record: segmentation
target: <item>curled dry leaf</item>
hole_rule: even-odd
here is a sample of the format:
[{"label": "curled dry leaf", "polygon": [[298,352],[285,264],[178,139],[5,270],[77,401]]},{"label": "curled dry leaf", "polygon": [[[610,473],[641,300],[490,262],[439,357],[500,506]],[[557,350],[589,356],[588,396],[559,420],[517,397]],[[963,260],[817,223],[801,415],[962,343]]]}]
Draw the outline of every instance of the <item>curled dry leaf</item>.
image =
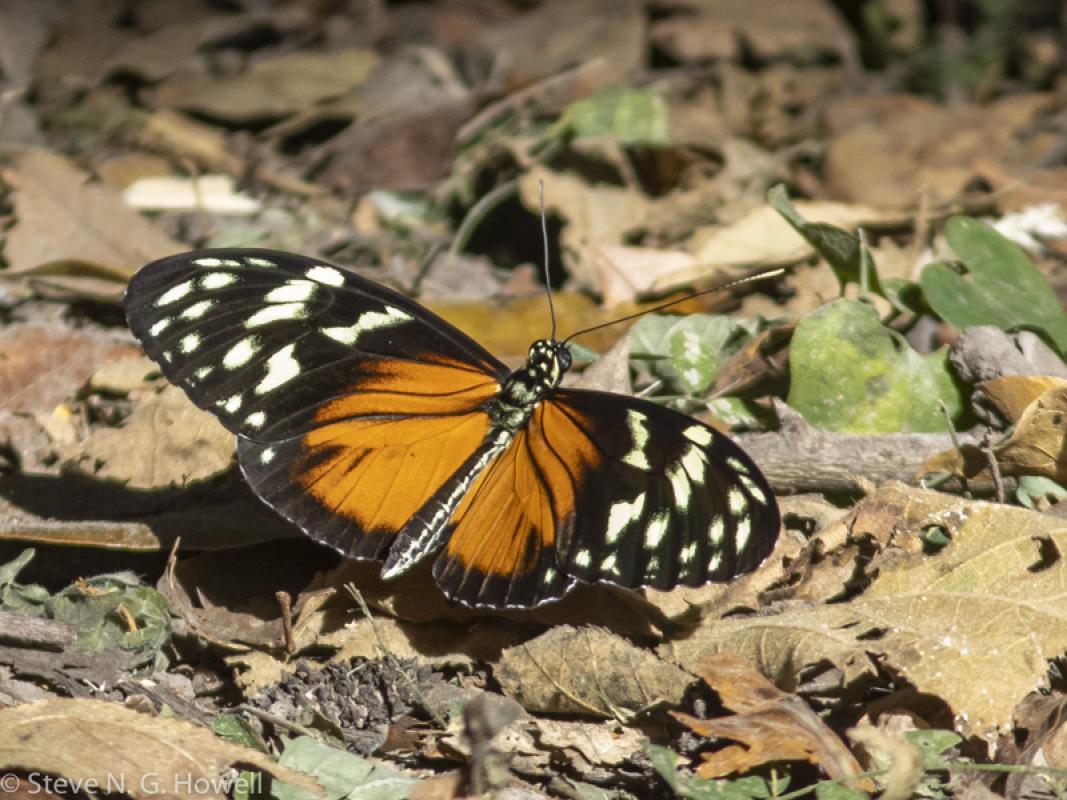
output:
[{"label": "curled dry leaf", "polygon": [[1058,377],[1035,375],[1010,375],[981,382],[977,387],[1010,422],[1017,423],[1027,408],[1042,395],[1053,389],[1067,387],[1067,380]]},{"label": "curled dry leaf", "polygon": [[[736,714],[715,719],[701,719],[678,712],[671,712],[673,716],[697,734],[733,740],[740,743],[703,755],[704,762],[697,770],[698,777],[708,779],[720,778],[733,773],[741,773],[763,764],[780,761],[808,761],[821,767],[830,778],[841,780],[854,777],[864,771],[837,735],[798,697],[779,690],[750,664],[728,653],[718,653],[708,659],[700,668],[700,673],[707,684],[718,693],[724,706]],[[874,789],[867,780],[859,788]]]},{"label": "curled dry leaf", "polygon": [[520,702],[526,710],[578,714],[609,718],[623,713],[639,711],[660,702],[676,705],[693,679],[687,672],[605,630],[593,627],[578,628],[560,624],[537,638],[504,651],[494,672],[505,693]]},{"label": "curled dry leaf", "polygon": [[[1057,387],[1046,391],[1028,405],[1019,417],[1014,430],[1007,440],[995,446],[992,451],[1002,474],[1043,476],[1060,483],[1067,481],[1067,387],[1060,379],[1047,379],[1058,381]],[[974,445],[962,445],[959,449],[942,452],[929,460],[918,472],[918,477],[945,471],[970,479],[991,480],[988,460],[985,454]]]},{"label": "curled dry leaf", "polygon": [[93,784],[102,791],[120,791],[137,798],[157,796],[161,793],[183,800],[222,800],[227,797],[221,777],[224,770],[235,764],[251,765],[284,782],[321,796],[322,792],[315,780],[302,773],[279,765],[259,751],[219,739],[208,730],[183,720],[139,713],[116,703],[85,699],[56,699],[0,710],[0,764],[10,767],[55,774],[86,786]]},{"label": "curled dry leaf", "polygon": [[[954,714],[957,728],[966,735],[988,735],[1011,724],[1013,708],[1026,694],[1047,682],[1048,661],[1067,649],[1067,611],[1062,603],[1063,587],[1067,582],[1067,527],[1063,521],[1023,509],[966,500],[927,491],[909,490],[925,514],[909,514],[901,486],[887,487],[887,501],[902,509],[897,524],[918,530],[935,525],[947,530],[952,541],[935,556],[903,555],[895,564],[888,560],[864,593],[847,603],[795,609],[759,617],[721,619],[660,650],[678,664],[693,663],[723,649],[750,660],[780,685],[795,686],[803,677],[833,664],[848,682],[862,674],[874,674],[873,656],[922,692],[942,698]],[[868,504],[880,501],[879,493],[866,500]]]},{"label": "curled dry leaf", "polygon": [[69,449],[66,460],[72,469],[92,477],[120,482],[133,489],[155,489],[183,485],[215,476],[229,468],[233,458],[234,438],[211,414],[195,407],[180,389],[169,386],[159,393],[143,396],[122,428],[96,428],[85,441]]}]

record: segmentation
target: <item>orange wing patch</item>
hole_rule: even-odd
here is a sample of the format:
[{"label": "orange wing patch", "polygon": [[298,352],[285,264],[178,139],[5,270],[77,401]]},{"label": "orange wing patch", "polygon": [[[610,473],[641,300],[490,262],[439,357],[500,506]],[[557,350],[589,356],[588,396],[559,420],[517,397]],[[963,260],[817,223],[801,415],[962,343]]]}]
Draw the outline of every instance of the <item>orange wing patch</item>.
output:
[{"label": "orange wing patch", "polygon": [[548,487],[557,522],[561,525],[574,514],[576,493],[582,482],[582,476],[587,470],[595,468],[602,461],[602,455],[572,415],[577,412],[563,410],[560,405],[547,399],[539,405],[528,428],[530,454]]},{"label": "orange wing patch", "polygon": [[349,388],[349,393],[323,405],[315,414],[315,422],[320,424],[367,416],[432,415],[456,414],[474,410],[499,391],[499,383],[484,372],[463,363],[439,358],[435,360],[427,356],[427,360],[373,359],[362,363],[358,379]]},{"label": "orange wing patch", "polygon": [[476,479],[453,516],[454,529],[448,541],[447,555],[469,574],[473,572],[492,577],[523,576],[538,568],[545,551],[555,544],[555,522],[547,491],[527,451],[528,431],[518,433],[506,451]]},{"label": "orange wing patch", "polygon": [[398,531],[482,443],[489,429],[489,416],[482,411],[459,416],[350,420],[330,424],[310,431],[304,438],[304,457],[293,465],[290,476],[322,505],[354,521],[365,531]]}]

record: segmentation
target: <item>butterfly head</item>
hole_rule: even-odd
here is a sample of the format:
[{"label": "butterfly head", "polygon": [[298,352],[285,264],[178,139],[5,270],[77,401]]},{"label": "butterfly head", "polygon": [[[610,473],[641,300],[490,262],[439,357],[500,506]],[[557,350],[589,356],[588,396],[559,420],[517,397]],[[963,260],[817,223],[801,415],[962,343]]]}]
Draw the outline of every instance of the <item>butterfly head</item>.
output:
[{"label": "butterfly head", "polygon": [[572,363],[572,356],[568,346],[563,342],[552,340],[538,340],[532,344],[529,350],[526,363],[523,369],[539,384],[547,391],[556,387]]}]

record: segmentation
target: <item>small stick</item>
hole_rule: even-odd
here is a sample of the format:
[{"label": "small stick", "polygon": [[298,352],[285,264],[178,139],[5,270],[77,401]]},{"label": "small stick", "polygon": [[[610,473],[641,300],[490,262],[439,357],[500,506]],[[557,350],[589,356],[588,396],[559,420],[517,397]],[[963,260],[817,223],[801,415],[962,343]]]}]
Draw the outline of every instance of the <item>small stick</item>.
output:
[{"label": "small stick", "polygon": [[291,656],[295,653],[296,649],[295,641],[293,635],[291,597],[287,591],[279,591],[274,594],[281,610],[281,619],[284,636],[286,653],[287,657]]}]

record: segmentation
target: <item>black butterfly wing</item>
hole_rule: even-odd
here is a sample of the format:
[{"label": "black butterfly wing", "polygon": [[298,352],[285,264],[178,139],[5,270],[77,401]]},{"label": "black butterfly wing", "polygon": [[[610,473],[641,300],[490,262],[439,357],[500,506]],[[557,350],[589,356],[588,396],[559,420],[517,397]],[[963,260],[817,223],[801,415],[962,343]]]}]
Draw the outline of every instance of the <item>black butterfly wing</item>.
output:
[{"label": "black butterfly wing", "polygon": [[247,480],[265,501],[312,536],[358,558],[379,558],[410,518],[483,451],[490,421],[483,404],[497,392],[506,368],[466,335],[404,296],[317,259],[263,250],[240,249],[190,252],[154,262],[133,276],[124,301],[130,327],[169,379],[238,435],[238,457]]},{"label": "black butterfly wing", "polygon": [[541,403],[507,452],[478,479],[467,502],[457,510],[447,547],[435,565],[435,575],[447,594],[470,605],[531,606],[559,598],[575,580],[608,582],[631,588],[646,586],[662,588],[726,580],[757,567],[773,548],[780,529],[779,511],[769,486],[749,457],[726,436],[687,416],[639,399],[607,393],[560,389]]}]

